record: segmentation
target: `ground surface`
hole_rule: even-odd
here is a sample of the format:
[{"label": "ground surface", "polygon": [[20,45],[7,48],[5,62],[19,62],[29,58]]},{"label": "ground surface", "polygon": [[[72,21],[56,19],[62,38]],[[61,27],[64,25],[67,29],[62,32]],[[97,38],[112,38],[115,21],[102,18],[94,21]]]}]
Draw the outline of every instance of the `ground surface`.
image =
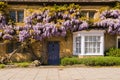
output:
[{"label": "ground surface", "polygon": [[4,69],[0,69],[0,80],[120,80],[120,68],[112,68],[114,67],[106,68],[107,67],[103,68],[59,68],[61,67],[57,68],[44,68],[38,67],[40,68],[20,68]]}]

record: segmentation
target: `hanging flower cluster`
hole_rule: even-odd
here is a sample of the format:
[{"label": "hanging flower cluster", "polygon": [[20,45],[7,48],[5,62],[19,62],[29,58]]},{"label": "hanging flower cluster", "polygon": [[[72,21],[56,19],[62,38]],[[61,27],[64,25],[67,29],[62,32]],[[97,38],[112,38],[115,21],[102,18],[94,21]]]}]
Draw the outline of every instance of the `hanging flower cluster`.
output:
[{"label": "hanging flower cluster", "polygon": [[103,12],[102,12],[100,16],[100,18],[101,20],[95,23],[95,26],[106,28],[108,29],[108,33],[115,34],[120,34],[120,11],[118,10],[108,10],[110,11],[107,10]]},{"label": "hanging flower cluster", "polygon": [[10,25],[6,25],[6,20],[4,15],[0,14],[0,38],[2,38],[6,40],[12,40],[13,39],[13,35],[15,32],[12,26]]}]

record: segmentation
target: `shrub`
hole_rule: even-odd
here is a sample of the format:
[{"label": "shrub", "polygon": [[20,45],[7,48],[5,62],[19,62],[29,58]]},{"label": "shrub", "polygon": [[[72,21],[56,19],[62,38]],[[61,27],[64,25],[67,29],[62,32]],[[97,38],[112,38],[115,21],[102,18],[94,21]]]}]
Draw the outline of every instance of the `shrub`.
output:
[{"label": "shrub", "polygon": [[0,64],[0,68],[4,68],[6,66],[4,64]]},{"label": "shrub", "polygon": [[110,48],[106,54],[108,56],[120,57],[120,49],[116,48]]},{"label": "shrub", "polygon": [[120,57],[92,57],[90,58],[80,58],[82,59],[76,58],[64,58],[61,60],[61,64],[64,65],[70,65],[79,64],[83,64],[87,66],[112,66],[117,65],[115,66],[120,65]]},{"label": "shrub", "polygon": [[61,65],[71,65],[76,64],[80,64],[80,62],[78,58],[72,57],[74,58],[67,58],[69,57],[61,59]]},{"label": "shrub", "polygon": [[88,66],[111,66],[116,65],[120,63],[120,58],[118,57],[119,58],[115,57],[97,57],[95,58],[87,58],[83,60],[83,64],[84,64]]},{"label": "shrub", "polygon": [[22,62],[20,63],[15,63],[16,66],[21,67],[27,67],[31,64],[28,62]]}]

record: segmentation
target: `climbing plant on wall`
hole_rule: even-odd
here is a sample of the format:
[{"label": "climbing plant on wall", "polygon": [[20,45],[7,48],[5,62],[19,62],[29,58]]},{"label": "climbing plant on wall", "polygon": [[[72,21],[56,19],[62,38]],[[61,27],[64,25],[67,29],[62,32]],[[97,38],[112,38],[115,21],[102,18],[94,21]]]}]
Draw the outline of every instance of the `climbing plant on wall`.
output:
[{"label": "climbing plant on wall", "polygon": [[[59,6],[57,5],[45,7],[41,9],[39,13],[34,13],[30,16],[26,17],[24,21],[25,25],[23,26],[14,25],[10,24],[7,24],[4,15],[0,15],[0,36],[1,40],[7,40],[16,41],[14,40],[21,42],[21,47],[26,46],[31,49],[32,54],[34,54],[34,53],[31,48],[31,43],[33,40],[36,41],[41,41],[47,38],[56,36],[60,37],[65,37],[68,31],[70,32],[74,32],[86,29],[88,28],[88,23],[85,21],[81,20],[80,7],[79,5],[71,4],[69,5]],[[7,58],[10,58],[6,60],[9,60],[14,53],[19,50],[16,50],[12,52]],[[2,62],[4,60],[3,58]]]},{"label": "climbing plant on wall", "polygon": [[111,10],[106,10],[101,13],[100,16],[100,20],[97,22],[93,24],[98,27],[106,28],[108,33],[113,34],[120,34],[120,11],[117,9],[109,9]]}]

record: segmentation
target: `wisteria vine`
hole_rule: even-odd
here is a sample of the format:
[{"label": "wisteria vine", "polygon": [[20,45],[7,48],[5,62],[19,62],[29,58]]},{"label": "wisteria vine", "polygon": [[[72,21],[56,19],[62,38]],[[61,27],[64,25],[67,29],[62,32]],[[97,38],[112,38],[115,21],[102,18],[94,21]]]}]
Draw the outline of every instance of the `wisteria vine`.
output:
[{"label": "wisteria vine", "polygon": [[102,12],[100,16],[100,21],[96,22],[95,25],[96,26],[100,27],[107,28],[108,33],[115,34],[120,34],[120,11],[118,10],[107,10],[103,12]]},{"label": "wisteria vine", "polygon": [[85,21],[80,20],[81,14],[80,16],[80,11],[78,11],[75,9],[73,9],[67,10],[67,14],[66,11],[61,11],[55,12],[51,15],[48,15],[52,12],[48,9],[44,10],[43,12],[39,13],[35,13],[30,16],[26,17],[24,21],[25,25],[23,26],[6,25],[5,17],[2,15],[0,15],[0,29],[1,29],[0,33],[0,37],[3,39],[7,40],[11,40],[15,37],[13,36],[17,36],[19,41],[22,42],[24,42],[26,40],[32,38],[30,39],[40,40],[40,41],[46,38],[48,38],[54,36],[60,36],[65,37],[67,35],[67,31],[73,32],[83,30],[88,28],[88,23]]}]

